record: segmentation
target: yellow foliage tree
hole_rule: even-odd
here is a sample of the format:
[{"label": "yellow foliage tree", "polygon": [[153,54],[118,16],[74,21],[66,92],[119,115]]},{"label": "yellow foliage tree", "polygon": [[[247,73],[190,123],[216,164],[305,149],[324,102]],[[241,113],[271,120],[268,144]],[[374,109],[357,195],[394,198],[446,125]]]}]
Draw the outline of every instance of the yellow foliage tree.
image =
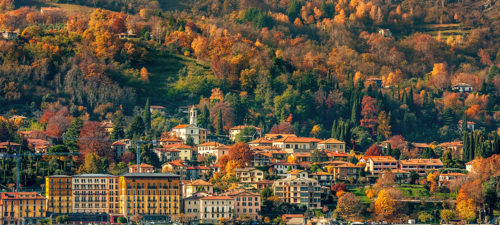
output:
[{"label": "yellow foliage tree", "polygon": [[148,70],[144,67],[142,67],[140,71],[140,78],[141,80],[146,82],[149,81],[149,75]]},{"label": "yellow foliage tree", "polygon": [[395,200],[394,200],[386,189],[382,189],[379,193],[376,201],[375,202],[375,213],[381,216],[386,217],[392,216],[395,211]]},{"label": "yellow foliage tree", "polygon": [[335,23],[339,24],[343,24],[341,25],[345,24],[346,20],[346,15],[343,9],[341,10],[340,10],[339,14],[334,17],[334,19]]},{"label": "yellow foliage tree", "polygon": [[366,189],[365,192],[366,196],[370,199],[373,199],[374,198],[376,193],[375,189],[373,189],[369,188],[371,189]]},{"label": "yellow foliage tree", "polygon": [[460,217],[469,223],[473,221],[476,217],[476,208],[475,203],[473,199],[468,199],[466,200],[460,201],[457,205],[457,210]]}]

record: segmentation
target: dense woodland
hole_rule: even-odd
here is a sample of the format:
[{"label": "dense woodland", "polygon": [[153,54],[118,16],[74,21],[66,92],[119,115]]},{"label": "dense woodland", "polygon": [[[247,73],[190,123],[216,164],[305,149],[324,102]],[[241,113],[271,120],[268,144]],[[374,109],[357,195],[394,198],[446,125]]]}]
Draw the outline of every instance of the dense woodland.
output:
[{"label": "dense woodland", "polygon": [[[91,129],[98,129],[95,121],[112,120],[120,132],[111,138],[161,137],[161,133],[186,120],[186,115],[178,111],[179,106],[197,105],[199,113],[199,125],[223,136],[232,125],[252,124],[272,133],[290,133],[321,138],[333,137],[346,141],[348,146],[359,152],[364,152],[374,143],[398,135],[411,142],[444,142],[464,139],[467,160],[493,154],[498,148],[500,73],[500,29],[499,18],[500,4],[495,1],[417,1],[413,0],[391,1],[334,0],[330,1],[270,0],[191,0],[181,4],[174,1],[89,1],[85,0],[35,1],[1,0],[0,30],[19,34],[16,39],[0,40],[0,108],[5,116],[24,115],[30,119],[15,127],[15,121],[3,120],[0,140],[20,141],[17,130],[38,130],[62,143],[69,131],[75,136],[86,133],[105,136]],[[168,108],[167,116],[156,114],[143,117],[145,105],[162,105]],[[469,83],[475,90],[471,93],[459,93],[452,90],[452,84]],[[474,122],[476,131],[472,133],[461,133],[466,127],[458,125],[460,120]],[[81,150],[76,143],[63,144],[74,151]],[[382,80],[381,88],[372,81],[374,77]],[[97,151],[101,157],[107,154]]]}]

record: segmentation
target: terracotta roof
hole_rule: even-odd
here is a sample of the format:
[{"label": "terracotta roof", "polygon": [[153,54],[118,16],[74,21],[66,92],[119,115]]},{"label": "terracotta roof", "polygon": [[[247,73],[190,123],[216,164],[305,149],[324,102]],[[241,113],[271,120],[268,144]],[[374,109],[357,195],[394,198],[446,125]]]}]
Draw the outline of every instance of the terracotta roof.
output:
[{"label": "terracotta roof", "polygon": [[[141,163],[140,166],[142,168],[154,168],[154,166],[144,163]],[[129,168],[131,167],[133,168],[135,167],[136,169],[137,165],[138,164],[132,164],[134,165],[130,165]]]},{"label": "terracotta roof", "polygon": [[400,164],[413,165],[438,165],[443,166],[443,164],[441,160],[439,159],[409,159],[407,160],[400,160]]},{"label": "terracotta roof", "polygon": [[178,144],[172,144],[163,146],[164,148],[168,148],[183,149],[191,149],[194,147],[180,143],[176,143]]},{"label": "terracotta roof", "polygon": [[248,142],[250,144],[261,144],[266,143],[270,144],[274,141],[270,140],[269,140],[265,138],[258,138],[258,139]]},{"label": "terracotta roof", "polygon": [[217,146],[215,147],[222,145],[221,143],[215,142],[207,142],[205,143],[197,145],[200,146]]},{"label": "terracotta roof", "polygon": [[319,142],[319,144],[345,144],[345,142],[332,138]]},{"label": "terracotta roof", "polygon": [[125,146],[126,144],[122,142],[118,141],[116,141],[111,145],[114,146]]},{"label": "terracotta roof", "polygon": [[289,165],[287,166],[295,165],[299,165],[297,163],[283,162],[275,162],[277,163],[272,163],[272,165]]},{"label": "terracotta roof", "polygon": [[161,152],[181,152],[180,150],[172,148],[157,148],[155,149]]},{"label": "terracotta roof", "polygon": [[399,169],[392,169],[391,172],[395,174],[398,173],[406,173],[404,174],[409,173],[411,172]]},{"label": "terracotta roof", "polygon": [[438,146],[445,147],[456,147],[463,146],[463,143],[460,141],[454,141],[452,142],[446,142],[438,144]]},{"label": "terracotta roof", "polygon": [[191,181],[187,180],[183,180],[183,183],[187,184],[185,185],[198,186],[213,186],[213,184],[203,180],[198,179],[198,180]]},{"label": "terracotta roof", "polygon": [[398,161],[391,156],[366,156],[367,160],[370,159],[371,159],[375,162],[393,162]]},{"label": "terracotta roof", "polygon": [[173,128],[174,129],[182,129],[187,127],[191,124],[180,124],[178,125]]},{"label": "terracotta roof", "polygon": [[186,168],[189,170],[208,170],[211,168],[204,166],[191,166]]},{"label": "terracotta roof", "polygon": [[160,106],[152,105],[151,104],[150,109],[167,109],[163,106]]},{"label": "terracotta roof", "polygon": [[228,196],[207,196],[200,199],[203,200],[232,200],[234,199]]},{"label": "terracotta roof", "polygon": [[265,136],[264,134],[265,138],[270,139],[276,139],[286,137],[296,137],[296,135],[294,134],[265,134]]},{"label": "terracotta roof", "polygon": [[346,157],[346,159],[349,155],[347,153],[343,152],[337,152],[335,151],[323,150],[326,151],[327,155],[330,157]]},{"label": "terracotta roof", "polygon": [[472,161],[468,161],[470,162],[465,163],[465,165],[473,165],[474,162]]},{"label": "terracotta roof", "polygon": [[236,190],[238,191],[229,192],[224,194],[224,195],[231,196],[260,196],[260,194],[256,193],[246,190]]},{"label": "terracotta roof", "polygon": [[41,139],[27,139],[27,142],[31,145],[49,145],[50,143],[49,141]]},{"label": "terracotta roof", "polygon": [[323,140],[309,137],[304,137],[288,136],[290,137],[286,137],[275,140],[274,142],[292,143],[318,143],[322,141]]}]

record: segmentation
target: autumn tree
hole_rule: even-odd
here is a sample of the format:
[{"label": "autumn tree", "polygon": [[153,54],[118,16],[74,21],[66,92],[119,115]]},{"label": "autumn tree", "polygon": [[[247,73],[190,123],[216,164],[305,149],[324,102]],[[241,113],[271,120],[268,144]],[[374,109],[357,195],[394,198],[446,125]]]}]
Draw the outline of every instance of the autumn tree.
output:
[{"label": "autumn tree", "polygon": [[450,84],[450,80],[448,76],[449,75],[447,65],[444,63],[436,63],[433,68],[429,81],[430,84],[439,89],[443,89],[449,86]]},{"label": "autumn tree", "polygon": [[390,119],[387,115],[385,111],[381,111],[378,117],[378,120],[377,133],[382,136],[386,138],[384,139],[388,139],[391,135],[391,132]]},{"label": "autumn tree", "polygon": [[362,106],[361,115],[364,117],[360,120],[361,126],[362,126],[367,128],[371,130],[372,134],[375,134],[377,124],[378,124],[377,118],[378,108],[377,104],[376,99],[373,98],[369,96],[364,96],[362,100]]},{"label": "autumn tree", "polygon": [[49,136],[57,138],[61,138],[63,134],[69,127],[72,120],[72,118],[67,108],[68,107],[63,107],[56,112],[54,116],[51,117],[48,121],[46,130],[46,134]]},{"label": "autumn tree", "polygon": [[440,216],[441,220],[447,223],[452,220],[455,219],[455,212],[452,210],[448,209],[444,209],[440,211]]},{"label": "autumn tree", "polygon": [[[224,132],[228,131],[234,124],[234,120],[235,116],[234,114],[234,110],[228,102],[218,102],[214,104],[210,110],[210,120],[212,121],[213,127],[217,127],[219,123],[219,120],[223,121],[222,122],[222,128]],[[221,115],[220,117],[219,115],[219,111]]]},{"label": "autumn tree", "polygon": [[349,220],[355,218],[359,215],[361,205],[359,197],[351,193],[344,193],[339,199],[337,203],[337,207],[334,211],[340,216],[346,220]]},{"label": "autumn tree", "polygon": [[142,67],[140,71],[140,78],[142,81],[147,82],[149,81],[149,75],[148,70],[144,67]]},{"label": "autumn tree", "polygon": [[86,121],[83,126],[80,133],[80,138],[78,141],[78,145],[83,157],[86,158],[88,154],[92,153],[99,157],[103,157],[107,159],[111,162],[114,161],[114,157],[113,153],[111,149],[111,144],[108,137],[106,132],[99,122]]},{"label": "autumn tree", "polygon": [[369,147],[365,154],[367,156],[380,156],[382,155],[382,151],[378,145],[377,144],[373,144],[370,148]]},{"label": "autumn tree", "polygon": [[395,200],[393,198],[386,189],[382,189],[379,193],[375,202],[375,213],[379,216],[383,218],[389,218],[393,215],[396,210],[395,206],[396,206]]},{"label": "autumn tree", "polygon": [[229,150],[229,158],[230,160],[234,160],[236,164],[236,167],[239,168],[247,166],[250,162],[252,158],[252,153],[248,145],[242,142],[233,145]]}]

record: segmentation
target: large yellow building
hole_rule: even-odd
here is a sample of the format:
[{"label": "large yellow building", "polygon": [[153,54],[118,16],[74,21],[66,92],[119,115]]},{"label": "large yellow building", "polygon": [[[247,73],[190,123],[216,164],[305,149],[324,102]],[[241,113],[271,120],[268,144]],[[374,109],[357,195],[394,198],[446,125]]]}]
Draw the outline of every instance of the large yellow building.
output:
[{"label": "large yellow building", "polygon": [[35,224],[41,219],[45,218],[46,214],[45,206],[46,198],[34,192],[5,192],[0,194],[0,224]]},{"label": "large yellow building", "polygon": [[72,212],[72,177],[65,175],[55,175],[46,177],[46,185],[45,183],[46,190],[46,194],[47,202],[46,209],[48,214],[67,214]]},{"label": "large yellow building", "polygon": [[121,176],[119,180],[120,212],[125,217],[130,218],[136,215],[141,215],[145,219],[166,220],[169,215],[174,215],[180,213],[180,205],[181,193],[180,176],[168,173],[129,173]]}]

